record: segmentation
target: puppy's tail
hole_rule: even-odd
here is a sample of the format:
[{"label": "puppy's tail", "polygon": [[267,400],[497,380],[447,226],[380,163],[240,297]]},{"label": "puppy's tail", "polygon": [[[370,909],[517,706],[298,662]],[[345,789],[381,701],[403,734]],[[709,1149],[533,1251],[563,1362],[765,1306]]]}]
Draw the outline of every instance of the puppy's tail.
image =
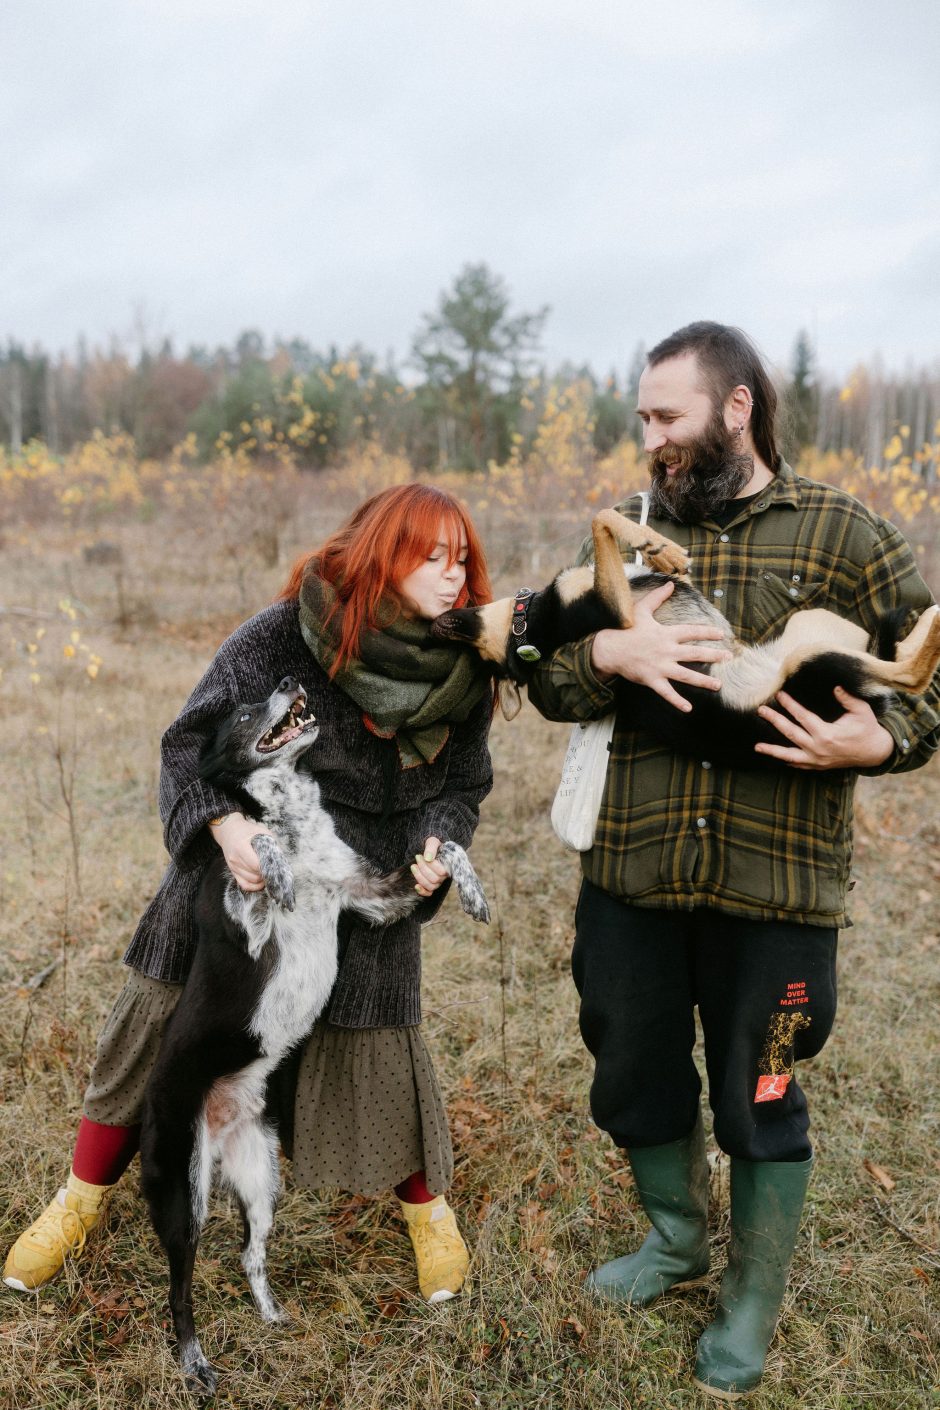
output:
[{"label": "puppy's tail", "polygon": [[888,611],[880,618],[871,643],[872,653],[882,660],[895,661],[898,644],[910,615],[909,608],[896,608]]}]

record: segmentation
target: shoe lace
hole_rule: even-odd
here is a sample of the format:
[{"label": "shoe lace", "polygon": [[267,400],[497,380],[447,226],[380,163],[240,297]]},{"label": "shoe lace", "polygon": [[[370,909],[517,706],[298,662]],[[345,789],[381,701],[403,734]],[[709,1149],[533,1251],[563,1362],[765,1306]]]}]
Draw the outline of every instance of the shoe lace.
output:
[{"label": "shoe lace", "polygon": [[87,1237],[87,1231],[83,1221],[77,1211],[61,1206],[58,1210],[51,1208],[45,1211],[30,1232],[30,1240],[41,1249],[50,1253],[55,1253],[64,1246],[69,1251],[79,1254],[83,1251]]},{"label": "shoe lace", "polygon": [[411,1232],[417,1250],[431,1265],[448,1260],[463,1252],[463,1244],[459,1232],[452,1228],[428,1222],[414,1225]]}]

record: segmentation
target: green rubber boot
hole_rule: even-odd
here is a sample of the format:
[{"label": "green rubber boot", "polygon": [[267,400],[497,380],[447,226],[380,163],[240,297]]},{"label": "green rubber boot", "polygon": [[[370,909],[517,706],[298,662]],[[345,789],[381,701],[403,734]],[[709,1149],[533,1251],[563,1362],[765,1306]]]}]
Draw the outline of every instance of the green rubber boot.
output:
[{"label": "green rubber boot", "polygon": [[727,1268],[721,1283],[716,1316],[699,1340],[694,1380],[698,1387],[714,1397],[727,1400],[744,1399],[758,1387],[783,1297],[813,1162],[753,1162],[731,1158],[731,1238]]},{"label": "green rubber boot", "polygon": [[644,1307],[672,1288],[686,1287],[701,1281],[709,1270],[707,1215],[709,1180],[701,1116],[687,1138],[661,1146],[631,1149],[628,1155],[640,1201],[653,1226],[638,1252],[606,1263],[589,1275],[585,1287],[599,1297]]}]

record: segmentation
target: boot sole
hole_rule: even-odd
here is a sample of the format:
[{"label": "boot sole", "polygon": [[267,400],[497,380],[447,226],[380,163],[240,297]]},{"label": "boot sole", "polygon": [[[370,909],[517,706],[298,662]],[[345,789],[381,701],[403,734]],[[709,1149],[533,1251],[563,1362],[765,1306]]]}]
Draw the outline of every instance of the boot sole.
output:
[{"label": "boot sole", "polygon": [[752,1397],[759,1390],[757,1385],[748,1390],[737,1391],[725,1390],[708,1384],[702,1381],[697,1377],[693,1377],[694,1386],[711,1397],[728,1402],[742,1401]]},{"label": "boot sole", "polygon": [[706,1286],[709,1281],[709,1269],[690,1278],[673,1283],[667,1288],[646,1301],[637,1301],[628,1296],[609,1293],[605,1288],[585,1282],[584,1291],[597,1302],[633,1307],[645,1308],[676,1292],[682,1292]]}]

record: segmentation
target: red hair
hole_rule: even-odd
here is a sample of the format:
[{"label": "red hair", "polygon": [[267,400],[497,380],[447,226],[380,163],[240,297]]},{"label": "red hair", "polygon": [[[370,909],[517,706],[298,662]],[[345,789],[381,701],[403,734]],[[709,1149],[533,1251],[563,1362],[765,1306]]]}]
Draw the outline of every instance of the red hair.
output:
[{"label": "red hair", "polygon": [[338,606],[342,606],[342,629],[336,658],[330,672],[331,678],[357,654],[362,633],[379,627],[379,604],[390,599],[401,607],[400,584],[431,553],[438,541],[442,525],[451,563],[457,559],[466,540],[466,581],[455,606],[478,606],[493,600],[484,551],[469,514],[457,499],[435,486],[413,483],[389,488],[369,498],[318,549],[299,557],[276,600],[298,600],[304,575],[309,566],[335,589]]}]

